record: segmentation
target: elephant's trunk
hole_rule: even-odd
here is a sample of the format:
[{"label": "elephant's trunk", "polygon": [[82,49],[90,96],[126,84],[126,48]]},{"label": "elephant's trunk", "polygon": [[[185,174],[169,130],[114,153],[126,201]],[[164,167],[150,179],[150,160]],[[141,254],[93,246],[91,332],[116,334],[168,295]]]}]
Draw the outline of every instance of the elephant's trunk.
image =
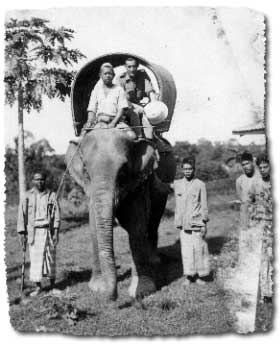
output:
[{"label": "elephant's trunk", "polygon": [[92,195],[93,203],[93,209],[95,217],[96,232],[97,236],[99,256],[101,269],[103,277],[107,286],[107,291],[110,298],[115,298],[117,290],[116,273],[113,243],[113,214],[114,192],[108,181],[102,179],[95,183]]}]

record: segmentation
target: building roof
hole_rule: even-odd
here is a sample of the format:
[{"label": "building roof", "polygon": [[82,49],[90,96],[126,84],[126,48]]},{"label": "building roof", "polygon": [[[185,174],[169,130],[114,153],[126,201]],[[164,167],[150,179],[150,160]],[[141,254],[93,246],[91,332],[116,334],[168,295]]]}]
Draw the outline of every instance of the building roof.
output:
[{"label": "building roof", "polygon": [[264,120],[261,120],[261,121],[247,125],[238,129],[233,130],[232,132],[233,134],[237,134],[241,136],[246,135],[261,134],[265,134],[265,125]]}]

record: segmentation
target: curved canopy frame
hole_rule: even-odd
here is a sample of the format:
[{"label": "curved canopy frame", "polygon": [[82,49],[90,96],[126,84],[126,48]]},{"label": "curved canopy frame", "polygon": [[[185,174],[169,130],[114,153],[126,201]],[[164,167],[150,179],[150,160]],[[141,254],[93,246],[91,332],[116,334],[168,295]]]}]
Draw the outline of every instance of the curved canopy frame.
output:
[{"label": "curved canopy frame", "polygon": [[139,63],[150,70],[154,75],[157,81],[159,89],[159,99],[165,103],[168,107],[168,117],[164,122],[157,126],[157,130],[160,132],[165,132],[169,130],[175,106],[177,93],[174,80],[171,74],[164,68],[158,65],[153,64],[138,56],[128,53],[113,53],[111,54],[103,55],[89,62],[81,68],[75,77],[72,87],[71,93],[72,115],[75,132],[76,135],[80,135],[81,130],[87,119],[87,108],[91,93],[95,85],[99,79],[99,71],[102,64],[109,61],[114,67],[124,65],[126,57],[132,57],[137,59]]}]

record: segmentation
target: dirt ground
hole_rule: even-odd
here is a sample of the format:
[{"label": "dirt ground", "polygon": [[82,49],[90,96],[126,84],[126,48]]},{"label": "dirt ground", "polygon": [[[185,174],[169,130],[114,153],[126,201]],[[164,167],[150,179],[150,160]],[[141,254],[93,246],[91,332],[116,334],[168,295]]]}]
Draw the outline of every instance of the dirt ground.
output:
[{"label": "dirt ground", "polygon": [[[193,284],[186,288],[182,286],[182,267],[178,231],[174,228],[173,219],[174,199],[171,197],[168,203],[166,214],[161,223],[159,231],[159,252],[162,262],[157,268],[157,282],[158,292],[139,301],[135,301],[128,296],[128,288],[130,281],[130,254],[127,233],[117,226],[114,232],[114,240],[118,279],[118,301],[109,304],[93,294],[87,286],[91,272],[91,247],[89,226],[84,222],[63,221],[60,241],[57,252],[57,274],[56,287],[60,294],[48,290],[48,281],[44,285],[44,293],[34,298],[27,297],[33,287],[27,278],[24,295],[20,294],[21,250],[16,231],[16,207],[9,207],[6,211],[6,248],[7,286],[9,299],[11,324],[18,331],[29,331],[48,332],[81,335],[112,336],[139,336],[209,334],[235,332],[236,317],[231,308],[232,301],[235,299],[234,292],[224,289],[224,271],[229,268],[234,268],[237,262],[238,210],[230,208],[230,201],[235,199],[234,195],[209,195],[210,220],[207,237],[211,258],[212,273],[205,287]],[[260,306],[257,323],[257,330],[270,330],[272,321],[272,307]],[[27,258],[27,277],[29,272],[29,262]]]}]

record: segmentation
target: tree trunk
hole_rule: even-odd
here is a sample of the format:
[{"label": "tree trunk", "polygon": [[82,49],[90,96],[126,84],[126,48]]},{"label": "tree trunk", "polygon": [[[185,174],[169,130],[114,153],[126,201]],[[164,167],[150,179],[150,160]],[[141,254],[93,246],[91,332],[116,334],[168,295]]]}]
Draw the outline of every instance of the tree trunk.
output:
[{"label": "tree trunk", "polygon": [[24,196],[26,189],[25,167],[24,164],[24,138],[23,117],[23,102],[22,89],[20,86],[18,93],[18,168],[19,190],[19,194],[20,200],[22,200]]}]

